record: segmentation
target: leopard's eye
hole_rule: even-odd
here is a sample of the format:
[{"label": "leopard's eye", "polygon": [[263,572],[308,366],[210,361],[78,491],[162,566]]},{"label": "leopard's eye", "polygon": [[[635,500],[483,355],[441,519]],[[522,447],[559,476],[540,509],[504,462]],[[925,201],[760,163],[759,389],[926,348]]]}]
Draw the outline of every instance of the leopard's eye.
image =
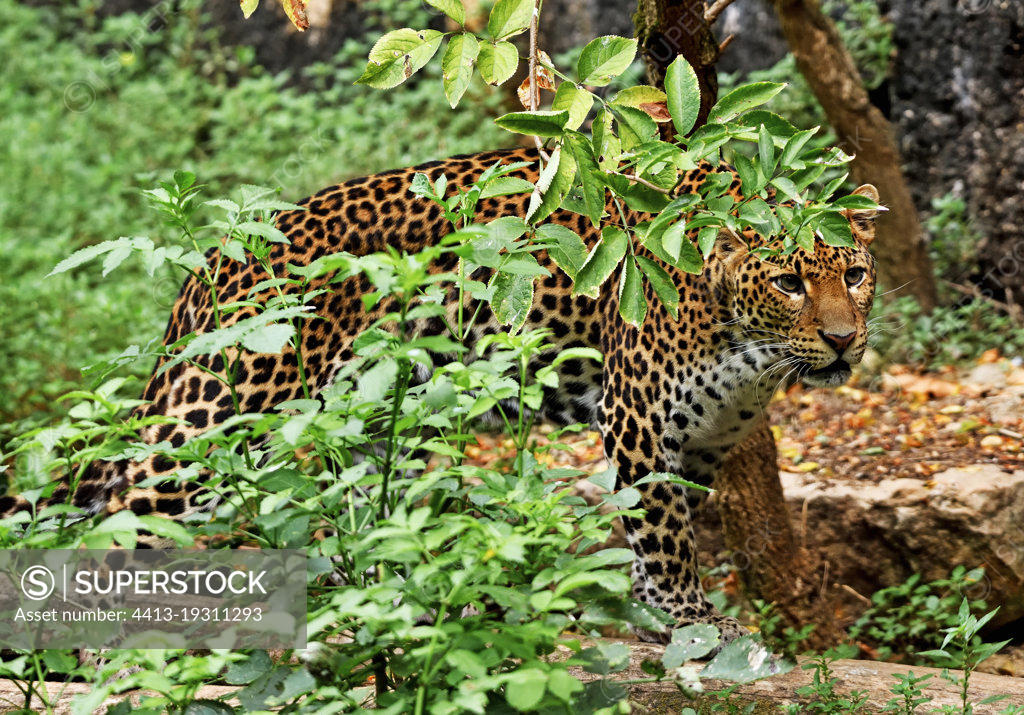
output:
[{"label": "leopard's eye", "polygon": [[844,279],[847,285],[852,288],[860,285],[865,280],[867,273],[865,269],[861,267],[852,267],[845,272]]},{"label": "leopard's eye", "polygon": [[803,283],[799,276],[795,274],[784,274],[774,278],[773,282],[781,291],[791,294],[798,295],[804,293],[804,288]]}]

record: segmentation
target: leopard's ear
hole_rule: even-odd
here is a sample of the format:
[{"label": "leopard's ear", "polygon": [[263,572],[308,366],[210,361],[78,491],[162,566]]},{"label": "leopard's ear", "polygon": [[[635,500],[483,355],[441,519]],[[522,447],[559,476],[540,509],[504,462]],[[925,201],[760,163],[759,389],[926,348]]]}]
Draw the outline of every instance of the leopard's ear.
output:
[{"label": "leopard's ear", "polygon": [[[880,211],[886,211],[886,208],[880,206],[876,208],[864,209],[847,209],[844,213],[850,221],[852,230],[856,239],[865,246],[869,246],[873,242],[875,235],[875,220]],[[853,191],[852,195],[862,196],[879,205],[879,194],[875,186],[870,184],[864,184]]]},{"label": "leopard's ear", "polygon": [[742,261],[750,252],[750,246],[744,237],[732,230],[723,227],[718,234],[710,257],[728,267],[736,265]]}]

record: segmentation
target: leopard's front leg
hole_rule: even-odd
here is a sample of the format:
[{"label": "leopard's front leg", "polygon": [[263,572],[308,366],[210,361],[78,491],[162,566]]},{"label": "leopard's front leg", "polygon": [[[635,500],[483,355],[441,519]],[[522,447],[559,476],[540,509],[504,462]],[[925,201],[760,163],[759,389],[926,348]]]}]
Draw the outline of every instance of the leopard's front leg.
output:
[{"label": "leopard's front leg", "polygon": [[[628,540],[636,555],[633,568],[634,597],[665,611],[675,619],[677,628],[695,623],[710,623],[719,628],[723,643],[749,633],[737,620],[719,613],[706,597],[699,576],[696,545],[690,518],[687,489],[681,485],[658,482],[637,485],[646,515],[640,519],[628,518],[624,520]],[[620,487],[631,486],[650,473],[669,472],[698,483],[709,484],[720,461],[718,450],[710,450],[664,454],[661,430],[656,430],[652,414],[645,410],[633,411],[627,397],[624,404],[607,399],[601,414],[601,427],[606,455],[616,469]],[[659,633],[638,628],[637,634],[640,639],[655,642],[668,642],[671,631]],[[686,457],[690,458],[687,466],[681,463]]]}]

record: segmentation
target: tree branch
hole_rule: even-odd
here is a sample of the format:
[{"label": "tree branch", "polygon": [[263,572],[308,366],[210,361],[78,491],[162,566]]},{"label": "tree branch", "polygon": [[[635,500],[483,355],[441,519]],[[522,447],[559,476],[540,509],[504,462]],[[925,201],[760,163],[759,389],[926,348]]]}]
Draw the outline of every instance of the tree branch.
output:
[{"label": "tree branch", "polygon": [[713,24],[725,9],[736,0],[715,0],[705,13],[705,19],[708,24]]}]

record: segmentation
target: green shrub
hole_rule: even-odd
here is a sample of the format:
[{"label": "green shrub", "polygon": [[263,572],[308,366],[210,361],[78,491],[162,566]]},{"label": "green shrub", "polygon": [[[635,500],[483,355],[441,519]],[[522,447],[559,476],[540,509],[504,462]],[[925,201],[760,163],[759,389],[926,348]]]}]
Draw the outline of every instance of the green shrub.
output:
[{"label": "green shrub", "polygon": [[883,659],[897,658],[912,664],[929,664],[924,652],[946,646],[943,633],[961,624],[960,603],[969,603],[970,610],[974,612],[985,610],[985,601],[978,599],[966,601],[966,594],[984,578],[984,569],[969,570],[957,566],[947,578],[924,583],[918,573],[902,584],[879,590],[871,598],[873,604],[856,622],[849,631],[851,638],[864,641],[874,646]]},{"label": "green shrub", "polygon": [[[293,199],[348,177],[453,154],[507,145],[509,136],[485,120],[501,97],[473,89],[473,101],[454,113],[430,80],[412,85],[407,91],[386,96],[351,84],[359,75],[351,68],[365,44],[354,40],[331,62],[308,68],[310,91],[293,88],[287,75],[271,75],[252,63],[250,49],[223,50],[197,20],[197,1],[167,15],[159,30],[141,31],[150,21],[132,12],[99,20],[87,4],[38,9],[14,0],[0,0],[0,52],[5,58],[4,82],[0,86],[0,132],[6,140],[0,145],[0,250],[6,258],[0,268],[0,423],[61,412],[53,399],[81,381],[80,367],[117,354],[125,344],[145,342],[160,333],[181,279],[163,268],[152,279],[132,264],[117,273],[117,281],[101,281],[89,274],[66,274],[44,281],[57,258],[83,246],[123,236],[147,235],[163,241],[168,235],[145,205],[138,190],[181,166],[200,173],[217,194],[241,183],[273,183]],[[420,19],[423,6],[403,2],[377,12],[377,20],[388,24]],[[15,425],[0,428],[0,439],[19,431]]]}]

